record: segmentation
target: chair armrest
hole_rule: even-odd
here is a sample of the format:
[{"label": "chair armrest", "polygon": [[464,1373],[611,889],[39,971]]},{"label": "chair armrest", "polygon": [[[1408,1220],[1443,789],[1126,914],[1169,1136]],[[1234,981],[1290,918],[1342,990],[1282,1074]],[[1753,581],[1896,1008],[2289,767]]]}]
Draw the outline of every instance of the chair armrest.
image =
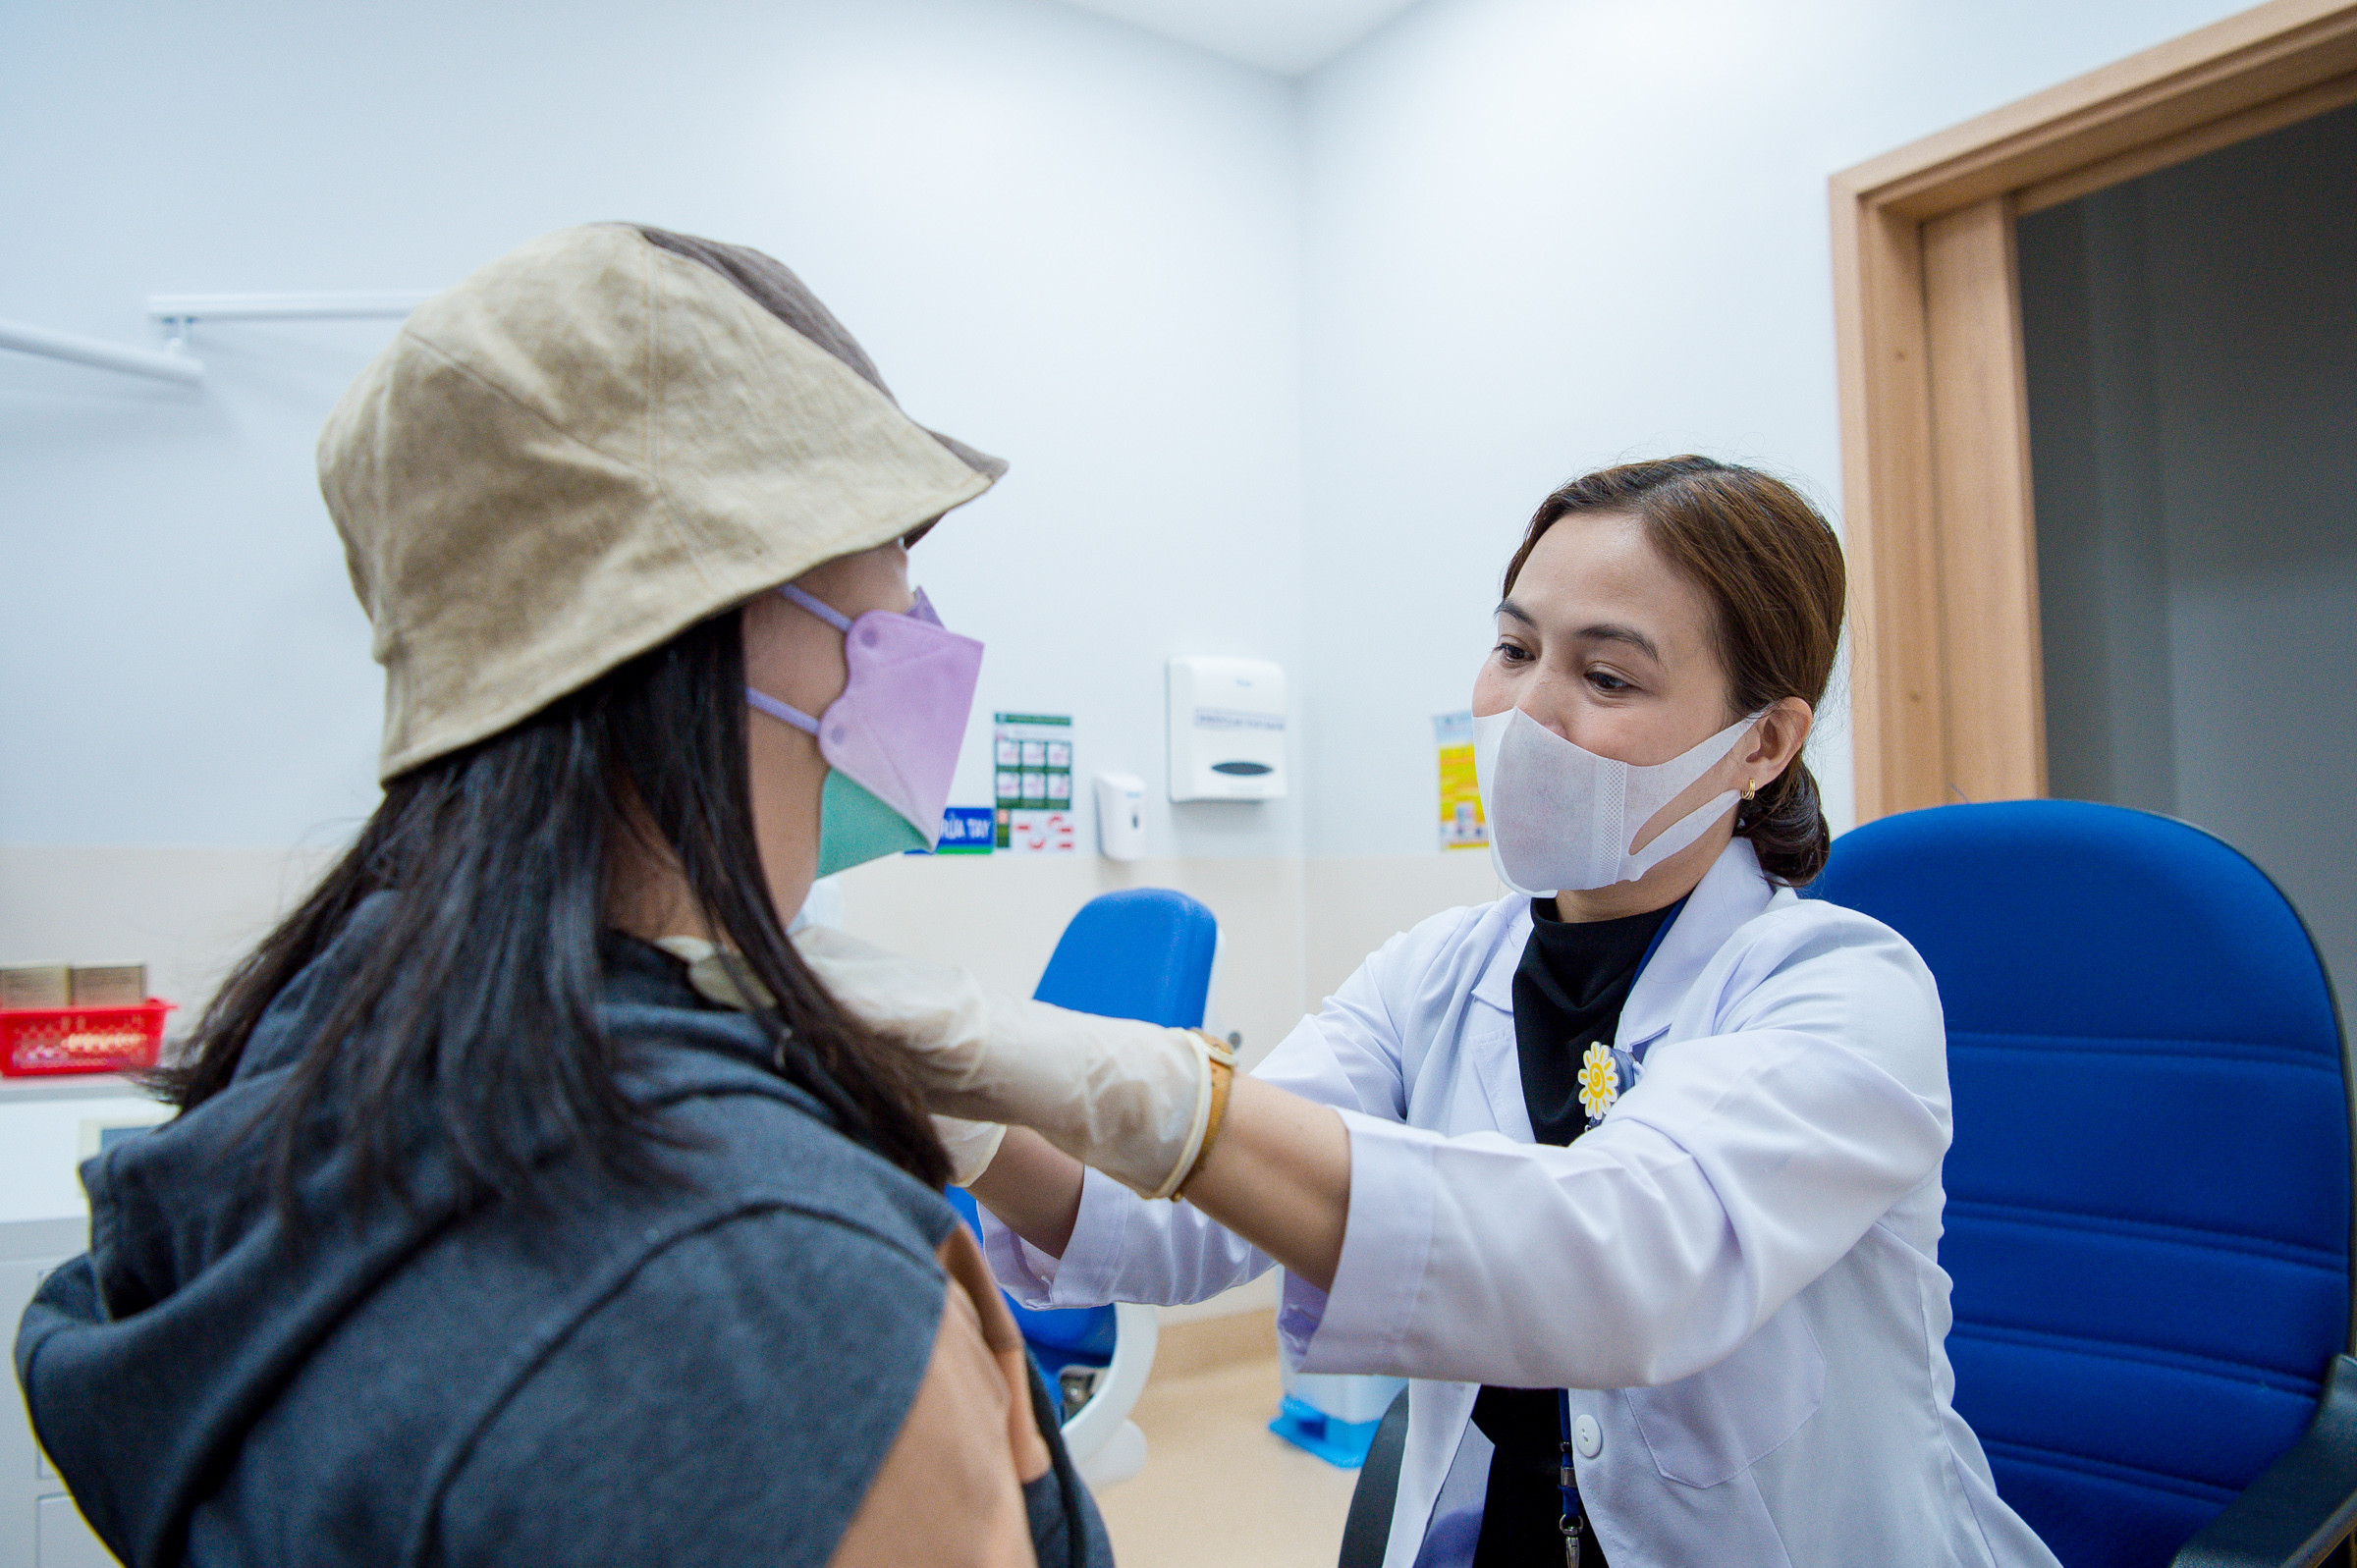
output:
[{"label": "chair armrest", "polygon": [[2330,1366],[2317,1415],[2308,1431],[2217,1517],[2183,1546],[2173,1560],[2173,1568],[2313,1568],[2357,1525],[2357,1359],[2342,1354]]},{"label": "chair armrest", "polygon": [[1354,1488],[1339,1555],[1340,1568],[1380,1568],[1387,1550],[1407,1428],[1409,1391],[1403,1387],[1395,1397],[1380,1424]]}]

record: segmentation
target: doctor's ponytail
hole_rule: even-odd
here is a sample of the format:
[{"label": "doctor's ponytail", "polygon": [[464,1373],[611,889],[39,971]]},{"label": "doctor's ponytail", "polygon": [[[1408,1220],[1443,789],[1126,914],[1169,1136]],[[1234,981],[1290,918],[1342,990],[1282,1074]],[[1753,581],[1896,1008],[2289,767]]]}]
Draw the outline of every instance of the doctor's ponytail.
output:
[{"label": "doctor's ponytail", "polygon": [[[1839,543],[1827,521],[1791,486],[1764,473],[1694,455],[1605,468],[1564,484],[1542,502],[1504,576],[1508,593],[1539,539],[1556,521],[1574,513],[1614,513],[1638,518],[1656,552],[1709,596],[1714,608],[1714,637],[1730,685],[1730,717],[1741,717],[1795,695],[1819,709],[1831,677],[1841,627],[1846,582]],[[1831,845],[1816,781],[1800,757],[1737,810],[1734,832],[1751,840],[1764,873],[1781,884],[1803,885],[1820,873]]]}]

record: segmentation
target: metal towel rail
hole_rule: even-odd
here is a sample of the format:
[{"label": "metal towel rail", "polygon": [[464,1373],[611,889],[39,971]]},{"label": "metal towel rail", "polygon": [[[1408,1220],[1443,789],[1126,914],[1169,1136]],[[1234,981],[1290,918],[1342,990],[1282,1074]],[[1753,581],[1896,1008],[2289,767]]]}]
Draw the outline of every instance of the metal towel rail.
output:
[{"label": "metal towel rail", "polygon": [[329,293],[150,295],[145,312],[168,336],[162,351],[129,347],[15,321],[0,320],[0,348],[128,373],[192,385],[202,383],[204,364],[185,351],[189,331],[199,321],[315,320],[404,316],[430,296],[431,291],[350,291]]}]

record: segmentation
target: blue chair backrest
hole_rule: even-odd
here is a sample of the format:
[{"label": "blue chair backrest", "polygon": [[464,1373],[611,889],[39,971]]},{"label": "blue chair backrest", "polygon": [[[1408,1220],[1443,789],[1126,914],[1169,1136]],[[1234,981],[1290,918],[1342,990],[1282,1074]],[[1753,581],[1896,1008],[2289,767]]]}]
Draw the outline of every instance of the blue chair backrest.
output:
[{"label": "blue chair backrest", "polygon": [[[1180,1027],[1199,1027],[1203,1020],[1217,941],[1217,920],[1201,902],[1174,890],[1138,889],[1101,894],[1084,905],[1067,926],[1035,991],[1035,999],[1074,1010]],[[1113,1307],[1032,1311],[1011,1303],[1019,1327],[1045,1364],[1063,1365],[1074,1359],[1101,1362],[1111,1357],[1116,1335]],[[972,1220],[972,1201],[960,1192],[961,1208]]]},{"label": "blue chair backrest", "polygon": [[2306,1429],[2330,1362],[2350,1340],[2350,1137],[2341,1032],[2324,968],[2300,918],[2264,873],[2220,839],[2166,817],[2082,802],[2027,801],[1934,808],[1883,819],[1843,836],[1810,893],[1880,918],[1915,946],[1937,977],[1946,1013],[1954,1123],[1941,1262],[1953,1278],[1955,1406],[1981,1437],[2001,1491],[2070,1568],[2162,1564]]},{"label": "blue chair backrest", "polygon": [[1217,938],[1217,922],[1208,908],[1184,893],[1165,889],[1135,889],[1102,894],[1087,902],[1069,923],[1034,993],[1037,1000],[1074,1010],[1186,1028],[1199,1027],[1203,1020]]},{"label": "blue chair backrest", "polygon": [[[1025,1308],[1009,1296],[1007,1304],[1046,1374],[1051,1360],[1060,1367],[1074,1359],[1100,1364],[1111,1361],[1117,1338],[1116,1313],[1113,1307],[1036,1310]],[[977,1206],[971,1194],[962,1188],[949,1187],[944,1194],[978,1238],[983,1235]]]}]

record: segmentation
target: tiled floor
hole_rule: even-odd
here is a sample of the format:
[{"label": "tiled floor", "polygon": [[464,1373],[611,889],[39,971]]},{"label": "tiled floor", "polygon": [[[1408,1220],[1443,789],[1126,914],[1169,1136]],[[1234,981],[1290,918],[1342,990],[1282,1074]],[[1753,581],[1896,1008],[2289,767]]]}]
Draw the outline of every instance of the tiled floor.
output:
[{"label": "tiled floor", "polygon": [[1098,1496],[1121,1568],[1333,1568],[1356,1474],[1327,1464],[1267,1432],[1281,1392],[1271,1314],[1257,1313],[1166,1327],[1150,1380],[1131,1416],[1148,1439],[1149,1457],[1139,1476],[1102,1490]]}]

